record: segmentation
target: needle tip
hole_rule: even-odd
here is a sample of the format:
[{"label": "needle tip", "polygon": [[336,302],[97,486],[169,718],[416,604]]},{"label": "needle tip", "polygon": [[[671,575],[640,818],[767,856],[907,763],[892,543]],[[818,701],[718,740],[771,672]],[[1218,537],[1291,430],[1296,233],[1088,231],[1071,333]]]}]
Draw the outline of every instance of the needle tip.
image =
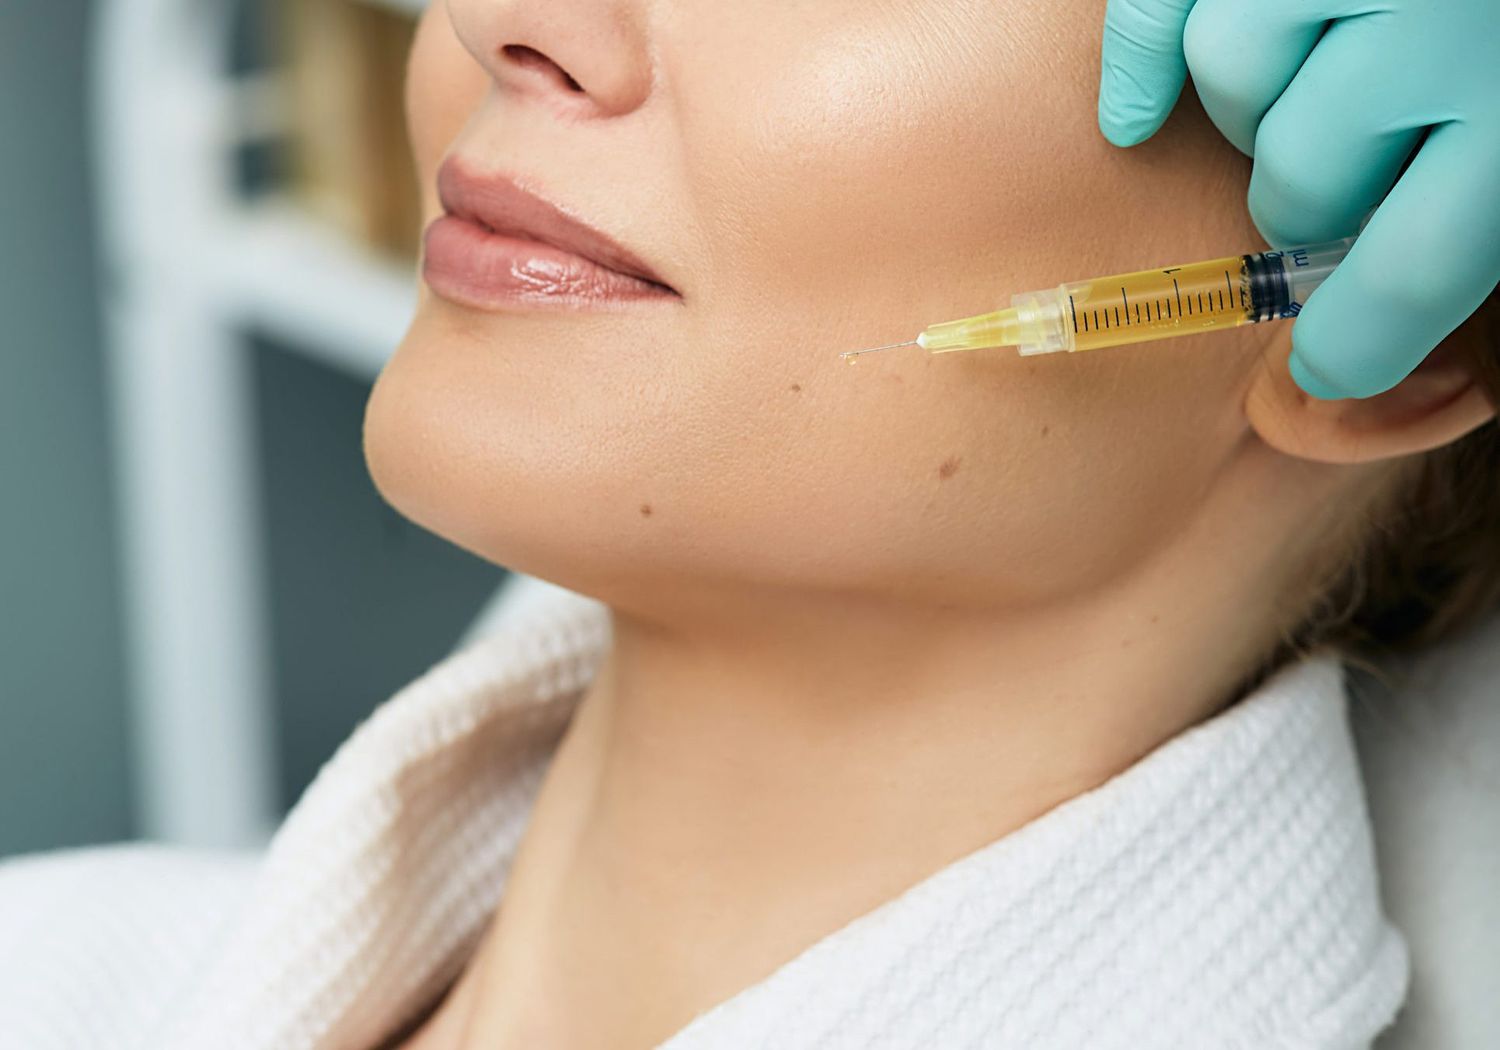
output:
[{"label": "needle tip", "polygon": [[839,355],[844,358],[852,358],[864,354],[911,346],[917,346],[920,344],[915,340],[883,346],[851,351],[844,351]]}]

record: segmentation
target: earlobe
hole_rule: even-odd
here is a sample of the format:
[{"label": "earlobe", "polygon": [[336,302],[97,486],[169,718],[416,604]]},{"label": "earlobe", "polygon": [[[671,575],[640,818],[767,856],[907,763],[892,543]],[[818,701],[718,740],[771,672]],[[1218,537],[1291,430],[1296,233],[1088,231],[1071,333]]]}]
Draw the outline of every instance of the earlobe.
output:
[{"label": "earlobe", "polygon": [[1263,351],[1246,394],[1245,413],[1250,425],[1265,443],[1288,455],[1323,463],[1356,464],[1411,455],[1448,445],[1495,417],[1496,411],[1476,377],[1470,357],[1461,351],[1458,339],[1448,338],[1408,377],[1389,391],[1364,399],[1323,400],[1311,397],[1297,385],[1288,368],[1291,346],[1289,329]]}]

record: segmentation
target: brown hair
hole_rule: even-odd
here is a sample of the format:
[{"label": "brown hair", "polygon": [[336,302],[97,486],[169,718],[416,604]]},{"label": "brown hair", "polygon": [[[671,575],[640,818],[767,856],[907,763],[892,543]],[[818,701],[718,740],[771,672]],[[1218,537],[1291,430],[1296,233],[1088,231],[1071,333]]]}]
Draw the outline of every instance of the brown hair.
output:
[{"label": "brown hair", "polygon": [[[1297,628],[1284,633],[1276,664],[1294,654],[1325,646],[1335,649],[1350,662],[1370,667],[1381,654],[1411,652],[1464,632],[1500,608],[1500,426],[1494,419],[1454,443],[1414,458],[1368,513],[1359,536],[1341,549],[1322,579],[1327,586]],[[1500,405],[1500,293],[1498,289],[1448,340],[1469,362],[1492,405]]]}]

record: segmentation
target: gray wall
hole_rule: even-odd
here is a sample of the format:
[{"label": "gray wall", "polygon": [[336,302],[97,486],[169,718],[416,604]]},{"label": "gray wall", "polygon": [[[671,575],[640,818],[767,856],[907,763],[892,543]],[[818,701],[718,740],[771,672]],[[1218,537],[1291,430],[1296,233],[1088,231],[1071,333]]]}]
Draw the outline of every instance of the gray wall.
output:
[{"label": "gray wall", "polygon": [[79,842],[116,839],[132,833],[114,538],[95,260],[85,123],[85,0],[9,0],[0,4],[0,397],[0,854]]}]

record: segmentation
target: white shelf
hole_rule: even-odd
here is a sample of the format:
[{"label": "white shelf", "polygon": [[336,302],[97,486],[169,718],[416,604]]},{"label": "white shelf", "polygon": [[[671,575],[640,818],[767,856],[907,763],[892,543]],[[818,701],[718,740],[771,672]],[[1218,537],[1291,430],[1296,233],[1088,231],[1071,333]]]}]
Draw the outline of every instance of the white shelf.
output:
[{"label": "white shelf", "polygon": [[298,350],[362,379],[374,379],[397,344],[415,310],[417,277],[414,263],[381,257],[349,240],[342,232],[288,200],[274,199],[232,212],[208,259],[210,288],[218,308],[233,323],[252,324],[296,344]]},{"label": "white shelf", "polygon": [[[225,63],[236,13],[229,0],[103,0],[93,8],[91,80],[101,243],[106,264],[106,350],[117,472],[132,746],[138,773],[135,804],[143,837],[196,846],[258,846],[277,819],[274,706],[264,560],[252,380],[241,331],[249,324],[285,340],[289,348],[368,381],[379,372],[405,331],[416,302],[417,276],[413,263],[379,257],[286,198],[247,204],[236,196],[233,156],[238,146],[282,132],[284,83],[275,71],[235,79]],[[413,16],[426,9],[426,0],[364,0]]]}]

